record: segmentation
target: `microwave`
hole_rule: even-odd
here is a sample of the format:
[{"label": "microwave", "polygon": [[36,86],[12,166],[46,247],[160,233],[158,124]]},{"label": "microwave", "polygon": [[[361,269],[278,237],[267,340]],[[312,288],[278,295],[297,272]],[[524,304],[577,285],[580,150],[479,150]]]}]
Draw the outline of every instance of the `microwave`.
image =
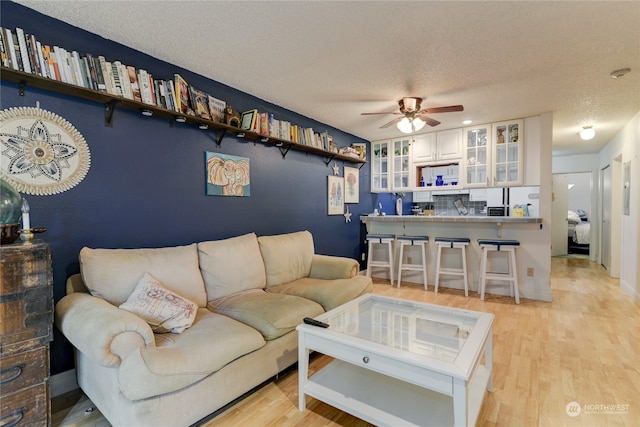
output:
[{"label": "microwave", "polygon": [[501,206],[497,207],[487,207],[487,216],[506,216],[505,210],[505,206]]}]

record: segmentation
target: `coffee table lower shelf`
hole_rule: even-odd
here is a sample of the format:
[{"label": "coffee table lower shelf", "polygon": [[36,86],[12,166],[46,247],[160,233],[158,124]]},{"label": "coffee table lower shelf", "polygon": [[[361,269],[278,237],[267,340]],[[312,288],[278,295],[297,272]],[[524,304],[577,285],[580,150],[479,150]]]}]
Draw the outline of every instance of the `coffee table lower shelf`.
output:
[{"label": "coffee table lower shelf", "polygon": [[[454,426],[453,397],[436,392],[339,360],[335,360],[309,378],[304,387],[304,393],[337,408],[376,425],[393,427],[406,426]],[[481,408],[490,375],[489,369],[482,365],[478,365],[468,387],[468,397],[467,426],[474,426]]]}]

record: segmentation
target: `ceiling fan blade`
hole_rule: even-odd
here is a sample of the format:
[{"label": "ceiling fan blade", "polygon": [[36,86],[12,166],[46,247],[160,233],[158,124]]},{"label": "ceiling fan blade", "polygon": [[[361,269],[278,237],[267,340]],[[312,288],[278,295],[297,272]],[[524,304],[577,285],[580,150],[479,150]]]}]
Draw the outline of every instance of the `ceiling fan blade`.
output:
[{"label": "ceiling fan blade", "polygon": [[394,124],[398,123],[403,118],[396,118],[382,126],[379,128],[381,129],[389,127]]},{"label": "ceiling fan blade", "polygon": [[396,112],[381,112],[377,113],[361,113],[361,115],[377,115],[390,114],[399,115],[402,113]]},{"label": "ceiling fan blade", "polygon": [[421,110],[419,113],[430,114],[438,113],[453,112],[464,111],[464,109],[462,105],[453,105],[455,106],[439,107],[429,108]]},{"label": "ceiling fan blade", "polygon": [[440,125],[438,124],[442,123],[432,118],[427,116],[424,114],[417,114],[417,116],[427,124],[432,127],[435,126]]}]

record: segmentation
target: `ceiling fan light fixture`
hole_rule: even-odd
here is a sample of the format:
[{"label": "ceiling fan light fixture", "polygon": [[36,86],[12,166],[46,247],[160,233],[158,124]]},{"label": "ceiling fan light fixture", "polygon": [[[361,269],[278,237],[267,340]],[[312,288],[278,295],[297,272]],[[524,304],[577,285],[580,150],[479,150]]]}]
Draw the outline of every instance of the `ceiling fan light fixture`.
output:
[{"label": "ceiling fan light fixture", "polygon": [[580,138],[586,141],[587,140],[591,140],[595,135],[595,131],[592,126],[584,126],[582,130],[579,133]]},{"label": "ceiling fan light fixture", "polygon": [[420,130],[425,126],[426,122],[421,119],[418,117],[417,117],[413,119],[412,124],[415,131],[419,131]]},{"label": "ceiling fan light fixture", "polygon": [[412,124],[410,120],[406,117],[404,117],[397,123],[397,127],[401,132],[406,133],[411,133],[413,130]]}]

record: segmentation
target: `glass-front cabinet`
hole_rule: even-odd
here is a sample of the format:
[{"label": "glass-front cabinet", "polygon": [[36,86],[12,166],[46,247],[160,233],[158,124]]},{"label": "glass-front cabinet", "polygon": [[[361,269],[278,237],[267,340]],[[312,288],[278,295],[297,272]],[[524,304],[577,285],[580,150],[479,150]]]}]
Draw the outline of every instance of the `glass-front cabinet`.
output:
[{"label": "glass-front cabinet", "polygon": [[523,170],[523,120],[513,120],[504,122],[496,123],[492,124],[493,139],[494,143],[492,156],[493,164],[492,172],[493,186],[500,186],[523,185]]},{"label": "glass-front cabinet", "polygon": [[390,176],[389,178],[390,168],[389,156],[390,150],[390,142],[388,141],[371,142],[372,149],[371,158],[371,190],[374,192],[382,192],[390,190]]},{"label": "glass-front cabinet", "polygon": [[371,179],[371,192],[377,192],[400,191],[408,191],[413,188],[411,168],[411,137],[372,142]]},{"label": "glass-front cabinet", "polygon": [[464,159],[466,168],[466,187],[486,187],[489,183],[489,171],[491,167],[491,125],[482,125],[480,126],[465,128],[463,132],[464,150],[465,155]]},{"label": "glass-front cabinet", "polygon": [[392,141],[393,151],[393,165],[392,174],[393,178],[392,185],[392,190],[401,190],[399,191],[409,190],[411,183],[410,153],[411,143],[411,139],[407,137],[407,138],[398,139]]}]

